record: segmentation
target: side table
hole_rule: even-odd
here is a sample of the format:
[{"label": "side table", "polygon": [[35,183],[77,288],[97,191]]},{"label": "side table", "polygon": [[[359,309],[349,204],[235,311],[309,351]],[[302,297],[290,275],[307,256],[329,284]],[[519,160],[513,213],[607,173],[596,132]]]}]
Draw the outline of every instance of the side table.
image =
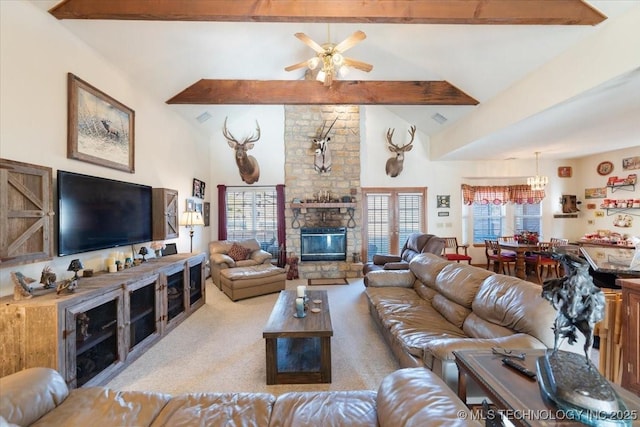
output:
[{"label": "side table", "polygon": [[[518,373],[503,365],[502,360],[503,356],[495,354],[490,350],[453,351],[459,372],[458,389],[458,395],[462,401],[466,403],[466,389],[469,380],[477,383],[491,401],[512,424],[516,426],[584,426],[580,422],[572,419],[564,413],[551,401],[544,399],[536,379],[531,379]],[[632,393],[612,383],[615,390],[625,403],[629,411],[634,415],[633,426],[640,426],[640,398]],[[536,362],[539,357],[543,356],[546,350],[538,349],[514,349],[513,354],[524,352],[526,356],[525,361],[515,360],[530,370],[536,371]]]}]

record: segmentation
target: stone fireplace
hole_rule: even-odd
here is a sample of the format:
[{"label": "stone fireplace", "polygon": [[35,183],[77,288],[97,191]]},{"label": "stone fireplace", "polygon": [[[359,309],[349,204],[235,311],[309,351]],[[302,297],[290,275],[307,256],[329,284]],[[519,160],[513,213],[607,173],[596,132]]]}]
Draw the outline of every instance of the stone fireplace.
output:
[{"label": "stone fireplace", "polygon": [[[359,261],[361,249],[361,201],[360,178],[360,114],[358,106],[346,106],[286,105],[285,110],[285,184],[286,206],[285,213],[287,250],[301,256],[301,228],[346,228],[346,260],[320,260],[310,261],[302,259],[299,265],[300,278],[324,278],[357,277],[361,274],[362,265]],[[332,161],[332,167],[329,172],[319,173],[314,168],[314,154],[316,149],[313,139],[317,137],[324,124],[328,127],[338,117],[329,135]],[[293,201],[304,203],[304,209],[292,209],[291,205]],[[349,208],[344,207],[347,200]],[[358,259],[354,263],[354,254]]]}]

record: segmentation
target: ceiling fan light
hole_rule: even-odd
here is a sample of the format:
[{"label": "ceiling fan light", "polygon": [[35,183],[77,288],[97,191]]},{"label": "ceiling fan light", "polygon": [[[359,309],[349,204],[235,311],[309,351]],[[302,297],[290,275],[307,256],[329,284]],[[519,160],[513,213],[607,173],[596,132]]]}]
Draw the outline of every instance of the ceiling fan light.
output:
[{"label": "ceiling fan light", "polygon": [[317,68],[320,62],[320,60],[318,57],[314,57],[310,59],[309,59],[307,63],[309,69],[313,70]]},{"label": "ceiling fan light", "polygon": [[338,75],[343,78],[347,76],[349,73],[350,68],[347,66],[345,65],[343,65],[339,67],[338,71]]},{"label": "ceiling fan light", "polygon": [[324,82],[326,75],[326,74],[323,70],[319,70],[317,75],[315,79],[321,82]]},{"label": "ceiling fan light", "polygon": [[344,61],[344,56],[339,53],[337,53],[332,56],[332,60],[335,66],[339,66],[338,67],[342,65]]}]

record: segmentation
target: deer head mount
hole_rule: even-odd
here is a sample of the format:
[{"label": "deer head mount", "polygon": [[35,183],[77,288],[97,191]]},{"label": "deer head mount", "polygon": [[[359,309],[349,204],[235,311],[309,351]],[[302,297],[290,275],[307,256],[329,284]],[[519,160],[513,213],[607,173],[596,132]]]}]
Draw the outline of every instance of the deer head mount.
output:
[{"label": "deer head mount", "polygon": [[321,173],[325,173],[331,171],[332,163],[331,151],[329,147],[330,138],[328,135],[338,118],[337,116],[331,125],[324,135],[323,134],[327,122],[323,122],[323,126],[319,133],[319,137],[312,139],[316,147],[314,157],[314,166],[315,170]]},{"label": "deer head mount", "polygon": [[227,127],[227,118],[225,118],[223,133],[229,145],[235,152],[235,158],[239,173],[243,181],[248,184],[253,184],[259,180],[260,171],[258,162],[253,156],[247,155],[247,151],[253,148],[255,142],[259,140],[260,136],[260,128],[256,119],[256,133],[246,137],[240,142],[230,133]]},{"label": "deer head mount", "polygon": [[416,126],[411,126],[408,132],[411,138],[409,142],[403,146],[399,146],[393,143],[392,139],[395,129],[389,128],[386,135],[386,138],[389,150],[395,153],[395,155],[388,159],[386,163],[386,174],[391,177],[396,177],[403,171],[404,153],[409,151],[413,148],[412,144],[415,136]]}]

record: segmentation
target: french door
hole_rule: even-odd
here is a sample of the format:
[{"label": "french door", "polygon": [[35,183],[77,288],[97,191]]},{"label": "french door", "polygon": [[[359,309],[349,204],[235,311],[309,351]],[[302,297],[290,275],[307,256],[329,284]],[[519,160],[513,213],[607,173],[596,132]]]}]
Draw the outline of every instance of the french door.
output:
[{"label": "french door", "polygon": [[402,247],[411,233],[426,231],[426,187],[418,188],[363,188],[364,208],[363,218],[362,237],[363,246],[362,251],[364,260],[371,261],[374,254],[399,254]]}]

